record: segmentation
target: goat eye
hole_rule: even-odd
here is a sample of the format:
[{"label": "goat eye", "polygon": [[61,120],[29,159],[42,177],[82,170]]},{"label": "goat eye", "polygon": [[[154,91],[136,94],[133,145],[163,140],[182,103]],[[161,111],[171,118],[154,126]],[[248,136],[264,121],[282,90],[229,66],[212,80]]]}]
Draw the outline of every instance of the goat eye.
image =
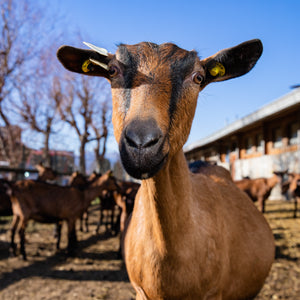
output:
[{"label": "goat eye", "polygon": [[200,84],[202,83],[204,79],[202,75],[198,72],[194,73],[192,78],[193,80],[196,84]]},{"label": "goat eye", "polygon": [[119,71],[117,67],[113,66],[111,66],[108,71],[111,78],[116,76],[117,74],[118,76]]}]

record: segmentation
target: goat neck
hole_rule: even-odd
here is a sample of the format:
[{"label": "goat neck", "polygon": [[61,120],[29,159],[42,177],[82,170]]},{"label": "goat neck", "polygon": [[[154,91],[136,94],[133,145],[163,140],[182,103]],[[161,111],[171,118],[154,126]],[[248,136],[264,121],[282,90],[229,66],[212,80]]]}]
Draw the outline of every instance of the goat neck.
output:
[{"label": "goat neck", "polygon": [[111,171],[109,171],[93,181],[84,191],[84,196],[86,202],[89,203],[97,197],[105,190],[113,190],[117,189],[115,178],[112,176]]},{"label": "goat neck", "polygon": [[278,176],[274,174],[272,177],[267,179],[268,186],[272,189],[277,184],[281,181],[280,180]]},{"label": "goat neck", "polygon": [[133,217],[140,218],[142,214],[144,217],[140,219],[145,230],[153,231],[157,246],[161,253],[176,249],[173,247],[180,239],[186,228],[189,228],[190,202],[190,197],[191,185],[189,179],[189,173],[185,159],[182,151],[179,151],[174,157],[170,158],[166,165],[157,175],[152,178],[142,181],[141,190],[138,195],[143,195],[143,197],[137,197],[136,202],[136,209]]}]

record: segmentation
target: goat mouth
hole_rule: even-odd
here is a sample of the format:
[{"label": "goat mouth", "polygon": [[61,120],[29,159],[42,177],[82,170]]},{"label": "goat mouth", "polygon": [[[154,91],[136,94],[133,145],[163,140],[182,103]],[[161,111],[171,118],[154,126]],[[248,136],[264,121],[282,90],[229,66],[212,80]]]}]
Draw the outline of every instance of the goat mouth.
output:
[{"label": "goat mouth", "polygon": [[137,179],[147,179],[152,177],[160,171],[166,162],[168,157],[168,153],[164,153],[163,151],[144,151],[140,149],[132,149],[125,143],[121,143],[119,146],[121,158],[122,163],[127,173],[131,176]]},{"label": "goat mouth", "polygon": [[162,159],[155,167],[156,168],[152,168],[149,172],[141,174],[141,178],[139,179],[147,179],[153,177],[157,172],[161,170],[161,169],[165,163],[166,159],[167,161],[168,154],[166,154]]}]

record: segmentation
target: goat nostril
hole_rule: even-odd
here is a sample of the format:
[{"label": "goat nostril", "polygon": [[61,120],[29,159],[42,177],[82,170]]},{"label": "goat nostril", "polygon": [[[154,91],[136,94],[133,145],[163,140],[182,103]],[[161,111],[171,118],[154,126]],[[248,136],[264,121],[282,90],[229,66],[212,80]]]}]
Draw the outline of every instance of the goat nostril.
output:
[{"label": "goat nostril", "polygon": [[137,127],[130,126],[125,132],[125,136],[126,142],[129,147],[141,149],[146,148],[150,148],[156,145],[159,141],[162,136],[161,132],[158,128],[137,126]]},{"label": "goat nostril", "polygon": [[138,148],[141,146],[139,145],[135,142],[133,138],[130,137],[130,134],[127,134],[126,132],[125,137],[127,142],[130,147]]},{"label": "goat nostril", "polygon": [[153,137],[148,141],[146,141],[144,145],[142,145],[143,148],[150,147],[154,146],[159,141],[159,137]]}]

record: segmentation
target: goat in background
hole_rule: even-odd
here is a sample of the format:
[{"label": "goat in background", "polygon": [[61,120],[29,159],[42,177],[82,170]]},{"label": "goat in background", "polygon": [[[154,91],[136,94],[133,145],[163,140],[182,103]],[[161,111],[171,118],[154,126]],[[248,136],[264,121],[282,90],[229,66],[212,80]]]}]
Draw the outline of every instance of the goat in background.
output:
[{"label": "goat in background", "polygon": [[76,230],[76,220],[82,216],[83,212],[85,212],[91,201],[105,189],[116,189],[116,183],[114,178],[109,171],[89,185],[89,188],[82,190],[74,187],[66,186],[61,186],[30,180],[25,180],[19,181],[11,186],[11,198],[13,214],[13,218],[11,232],[11,249],[13,254],[16,255],[16,245],[14,239],[16,230],[20,237],[20,250],[24,260],[27,258],[25,248],[25,230],[29,220],[45,223],[59,223],[63,220],[67,221],[68,229],[68,253],[73,254],[77,243]]},{"label": "goat in background", "polygon": [[265,203],[266,201],[269,197],[273,188],[278,184],[281,183],[281,172],[273,172],[274,174],[272,177],[268,178],[259,178],[253,179],[245,178],[241,180],[235,181],[235,184],[250,197],[253,202],[257,201],[258,205],[258,209],[263,213],[265,212]]}]

